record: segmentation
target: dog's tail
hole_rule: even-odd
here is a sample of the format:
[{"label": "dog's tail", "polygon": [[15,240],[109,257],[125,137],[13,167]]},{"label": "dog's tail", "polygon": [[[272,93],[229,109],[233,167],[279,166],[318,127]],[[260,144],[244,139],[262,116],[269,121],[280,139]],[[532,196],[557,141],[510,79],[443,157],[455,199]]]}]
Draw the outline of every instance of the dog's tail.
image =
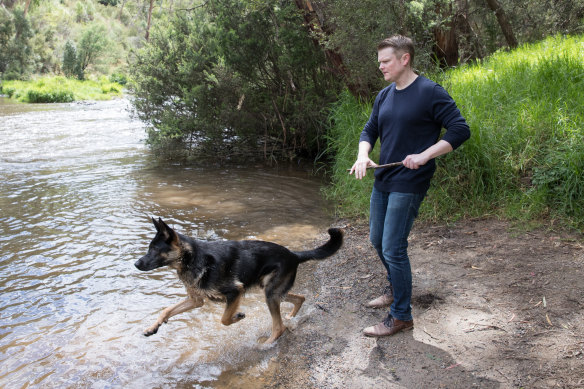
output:
[{"label": "dog's tail", "polygon": [[300,263],[310,260],[315,259],[319,260],[324,259],[332,255],[338,251],[342,245],[343,241],[343,231],[338,228],[330,228],[328,231],[330,238],[328,242],[321,246],[313,250],[298,252],[294,252],[298,257]]}]

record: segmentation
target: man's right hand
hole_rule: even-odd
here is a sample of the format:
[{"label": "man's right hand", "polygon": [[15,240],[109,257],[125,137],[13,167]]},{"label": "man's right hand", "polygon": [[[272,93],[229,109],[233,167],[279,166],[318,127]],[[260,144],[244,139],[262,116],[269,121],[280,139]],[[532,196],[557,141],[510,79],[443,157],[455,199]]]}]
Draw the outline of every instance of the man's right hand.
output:
[{"label": "man's right hand", "polygon": [[366,174],[368,167],[374,167],[378,165],[366,156],[359,156],[357,160],[354,164],[350,170],[349,175],[355,173],[355,179],[362,179]]}]

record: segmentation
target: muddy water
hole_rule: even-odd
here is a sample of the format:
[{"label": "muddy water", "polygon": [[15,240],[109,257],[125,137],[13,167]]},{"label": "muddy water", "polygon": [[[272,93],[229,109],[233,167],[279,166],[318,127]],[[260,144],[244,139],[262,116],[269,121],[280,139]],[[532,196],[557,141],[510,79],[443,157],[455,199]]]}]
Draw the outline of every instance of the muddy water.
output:
[{"label": "muddy water", "polygon": [[144,338],[140,332],[153,323],[161,309],[185,297],[184,289],[170,269],[143,273],[134,268],[133,262],[145,252],[154,230],[147,216],[160,216],[181,232],[203,239],[269,239],[297,249],[326,230],[329,220],[319,193],[319,181],[303,171],[260,167],[235,168],[189,167],[156,163],[142,142],[144,131],[143,124],[130,118],[125,101],[78,104],[35,105],[16,104],[0,97],[0,387],[96,387],[256,387],[261,384],[261,374],[273,366],[277,346],[258,347],[258,340],[270,335],[269,315],[260,293],[251,293],[244,301],[242,309],[248,317],[230,327],[220,326],[221,307],[209,305],[174,318],[153,337]]}]

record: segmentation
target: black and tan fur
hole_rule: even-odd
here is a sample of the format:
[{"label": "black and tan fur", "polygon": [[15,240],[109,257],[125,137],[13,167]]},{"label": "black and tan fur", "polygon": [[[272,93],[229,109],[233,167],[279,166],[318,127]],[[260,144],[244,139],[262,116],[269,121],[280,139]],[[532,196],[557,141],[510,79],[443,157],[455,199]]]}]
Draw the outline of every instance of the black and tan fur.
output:
[{"label": "black and tan fur", "polygon": [[272,318],[272,333],[265,343],[271,343],[281,336],[286,329],[282,321],[279,304],[284,301],[294,304],[288,319],[295,316],[305,300],[303,296],[287,292],[292,288],[299,264],[312,259],[323,259],[332,255],[341,247],[343,239],[342,230],[334,228],[328,230],[330,237],[328,242],[314,250],[298,252],[293,252],[280,245],[269,242],[248,240],[242,241],[216,241],[212,242],[200,241],[177,233],[159,218],[157,222],[153,217],[153,222],[157,232],[149,247],[148,253],[134,264],[142,272],[166,266],[176,269],[179,278],[185,285],[188,295],[184,301],[163,310],[155,324],[148,328],[143,334],[147,336],[155,334],[161,325],[171,317],[203,305],[205,299],[227,302],[221,321],[223,325],[230,325],[243,319],[245,315],[238,311],[239,304],[246,290],[254,286],[259,286],[264,290],[267,304]]}]

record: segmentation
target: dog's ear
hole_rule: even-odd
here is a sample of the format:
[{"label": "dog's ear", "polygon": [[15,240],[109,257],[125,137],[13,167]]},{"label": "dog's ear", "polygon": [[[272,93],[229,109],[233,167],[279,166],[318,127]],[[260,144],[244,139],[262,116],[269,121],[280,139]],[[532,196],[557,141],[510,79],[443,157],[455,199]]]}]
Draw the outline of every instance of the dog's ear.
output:
[{"label": "dog's ear", "polygon": [[151,219],[158,233],[159,231],[160,233],[160,226],[156,220],[155,220],[153,216]]},{"label": "dog's ear", "polygon": [[161,230],[165,235],[167,239],[166,239],[168,243],[174,243],[178,244],[179,242],[179,237],[177,233],[170,227],[160,218],[159,217],[158,224],[161,229]]}]

